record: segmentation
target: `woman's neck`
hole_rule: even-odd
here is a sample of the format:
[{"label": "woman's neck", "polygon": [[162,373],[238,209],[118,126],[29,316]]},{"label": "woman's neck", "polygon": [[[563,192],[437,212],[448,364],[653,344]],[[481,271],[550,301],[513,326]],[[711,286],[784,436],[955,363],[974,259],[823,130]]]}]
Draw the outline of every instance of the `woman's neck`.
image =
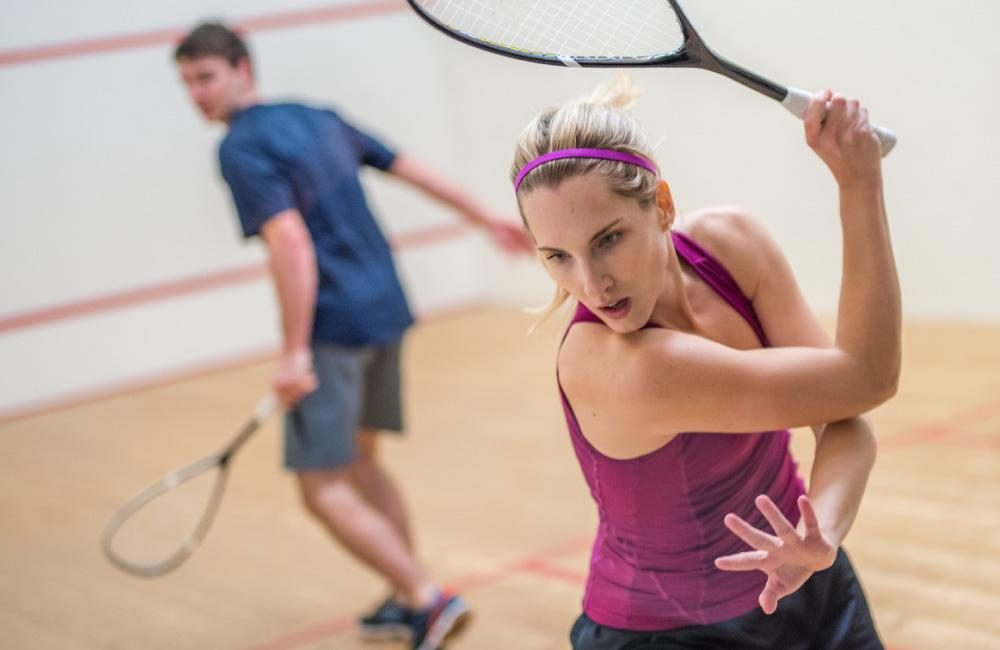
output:
[{"label": "woman's neck", "polygon": [[690,332],[696,330],[697,320],[689,295],[688,291],[692,281],[692,277],[683,265],[677,253],[672,241],[668,241],[668,258],[664,274],[664,283],[650,319],[651,323],[660,327]]}]

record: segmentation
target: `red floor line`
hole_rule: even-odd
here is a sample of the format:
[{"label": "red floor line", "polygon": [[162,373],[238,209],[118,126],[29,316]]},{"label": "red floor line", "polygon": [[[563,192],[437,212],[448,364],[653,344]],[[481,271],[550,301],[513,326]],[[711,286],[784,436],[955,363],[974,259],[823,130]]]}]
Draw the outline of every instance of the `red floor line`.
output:
[{"label": "red floor line", "polygon": [[[11,49],[0,52],[0,67],[113,52],[160,45],[175,45],[184,35],[189,27],[175,27],[101,37]],[[284,12],[234,20],[233,26],[248,32],[261,31],[322,23],[338,22],[378,15],[406,11],[407,5],[401,0],[378,0],[370,2],[359,2],[352,4]]]},{"label": "red floor line", "polygon": [[961,431],[950,435],[945,439],[949,445],[969,449],[982,449],[991,450],[1000,449],[1000,435],[995,433],[987,434],[979,434],[972,432]]},{"label": "red floor line", "polygon": [[578,586],[584,585],[588,577],[584,574],[579,572],[561,568],[544,563],[525,563],[521,568],[522,571],[538,576],[552,578]]},{"label": "red floor line", "polygon": [[945,439],[958,433],[968,427],[1000,415],[1000,402],[996,400],[978,404],[937,421],[922,425],[884,441],[879,445],[886,450],[893,451],[931,441]]},{"label": "red floor line", "polygon": [[531,555],[506,564],[488,572],[472,574],[456,579],[447,585],[448,589],[456,591],[465,591],[474,589],[484,585],[503,580],[520,572],[526,571],[533,567],[540,566],[546,562],[589,549],[592,542],[592,537],[588,536],[574,539]]},{"label": "red floor line", "polygon": [[577,538],[539,552],[497,567],[491,571],[475,573],[460,577],[450,582],[446,588],[455,591],[466,591],[475,589],[481,586],[501,581],[526,569],[526,567],[540,564],[548,560],[557,559],[589,548],[592,541],[592,537],[588,536],[584,538]]},{"label": "red floor line", "polygon": [[534,565],[540,563],[546,563],[553,560],[557,560],[582,551],[586,551],[590,549],[594,538],[593,533],[586,536],[581,536],[543,550],[520,559],[512,566],[520,566],[526,564]]},{"label": "red floor line", "polygon": [[[501,566],[491,571],[470,574],[451,581],[447,588],[459,591],[472,591],[480,587],[500,582],[522,572],[541,577],[546,577],[580,585],[586,580],[586,575],[551,565],[547,561],[588,549],[593,538],[589,535],[574,539]],[[335,621],[311,626],[260,646],[255,646],[252,650],[289,650],[346,632],[354,627],[354,622],[337,619]],[[980,405],[956,415],[952,420],[967,424],[994,414],[994,410],[999,404],[992,403],[985,405]],[[943,425],[933,424],[916,431],[937,431]],[[903,646],[887,645],[887,650],[906,650]]]},{"label": "red floor line", "polygon": [[[447,584],[448,589],[467,592],[486,585],[500,582],[532,567],[544,566],[544,559],[554,559],[589,548],[591,537],[587,535],[537,552],[503,565],[491,571],[471,574],[456,579]],[[340,617],[329,622],[316,624],[257,646],[253,646],[251,650],[290,650],[346,632],[355,628],[354,619]],[[531,572],[537,575],[544,575],[536,572],[533,567]],[[554,570],[551,576],[556,577]]]},{"label": "red floor line", "polygon": [[314,625],[280,638],[258,646],[253,646],[250,650],[289,650],[310,644],[314,642],[340,634],[356,627],[357,623],[355,617],[340,617],[330,621]]},{"label": "red floor line", "polygon": [[[454,589],[459,585],[463,591],[470,591],[485,585],[498,582],[524,571],[533,575],[558,579],[579,586],[585,581],[586,576],[575,572],[548,565],[542,558],[554,559],[589,548],[592,538],[588,536],[574,539],[502,566],[493,571],[475,574],[456,579],[447,588]],[[356,627],[355,619],[350,617],[340,617],[330,621],[313,625],[260,645],[254,646],[249,650],[291,650],[348,632]],[[906,650],[903,646],[888,645],[886,650]]]}]

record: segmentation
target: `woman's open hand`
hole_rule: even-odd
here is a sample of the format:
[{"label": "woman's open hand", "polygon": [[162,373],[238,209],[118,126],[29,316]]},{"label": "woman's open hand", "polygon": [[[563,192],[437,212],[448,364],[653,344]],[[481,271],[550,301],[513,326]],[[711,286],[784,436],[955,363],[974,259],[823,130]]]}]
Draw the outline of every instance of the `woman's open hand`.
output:
[{"label": "woman's open hand", "polygon": [[779,599],[793,593],[804,584],[813,573],[831,567],[836,557],[837,547],[829,543],[822,534],[816,514],[808,498],[804,495],[799,497],[798,506],[801,514],[800,531],[793,526],[769,497],[760,494],[754,502],[772,527],[774,534],[770,534],[754,527],[735,514],[728,514],[724,521],[726,527],[755,550],[738,553],[715,559],[715,565],[720,569],[730,571],[763,571],[768,577],[765,587],[759,597],[759,602],[765,614],[771,614],[776,610]]}]

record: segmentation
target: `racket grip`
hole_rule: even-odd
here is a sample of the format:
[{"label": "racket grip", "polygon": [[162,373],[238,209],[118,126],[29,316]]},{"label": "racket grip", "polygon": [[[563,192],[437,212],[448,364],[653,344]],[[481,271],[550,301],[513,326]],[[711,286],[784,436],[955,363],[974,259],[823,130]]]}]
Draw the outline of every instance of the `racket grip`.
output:
[{"label": "racket grip", "polygon": [[[788,111],[800,119],[803,119],[807,108],[812,97],[811,93],[799,89],[788,87],[786,98],[780,102]],[[872,128],[881,143],[882,156],[885,157],[892,151],[897,142],[897,136],[891,129],[873,124]]]},{"label": "racket grip", "polygon": [[268,419],[270,415],[274,412],[277,406],[277,398],[273,392],[268,392],[265,396],[261,398],[256,407],[253,418],[256,423],[261,423]]}]

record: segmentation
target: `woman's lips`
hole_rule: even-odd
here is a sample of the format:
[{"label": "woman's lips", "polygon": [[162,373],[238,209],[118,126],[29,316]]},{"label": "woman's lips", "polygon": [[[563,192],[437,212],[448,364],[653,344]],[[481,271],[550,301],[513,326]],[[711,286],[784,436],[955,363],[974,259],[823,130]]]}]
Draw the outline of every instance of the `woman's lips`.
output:
[{"label": "woman's lips", "polygon": [[609,305],[599,308],[602,313],[608,317],[616,320],[621,319],[628,315],[631,306],[631,302],[630,298],[623,298]]}]

